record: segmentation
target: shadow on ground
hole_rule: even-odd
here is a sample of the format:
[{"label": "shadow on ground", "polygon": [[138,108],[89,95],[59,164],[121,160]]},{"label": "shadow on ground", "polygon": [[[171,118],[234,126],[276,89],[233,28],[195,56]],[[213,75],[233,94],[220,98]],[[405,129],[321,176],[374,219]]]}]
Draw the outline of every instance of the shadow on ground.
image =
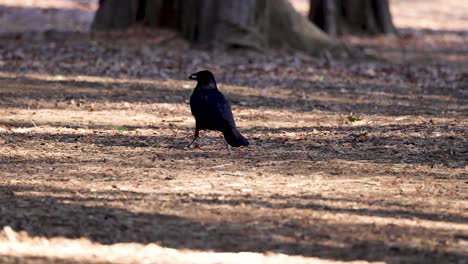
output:
[{"label": "shadow on ground", "polygon": [[[181,216],[156,213],[158,205],[149,205],[147,209],[154,213],[136,212],[104,205],[119,199],[130,199],[142,201],[161,198],[137,193],[117,191],[98,192],[18,185],[18,186],[0,186],[1,213],[0,226],[10,225],[16,231],[24,230],[32,236],[80,238],[84,237],[103,244],[111,244],[125,242],[150,243],[154,242],[166,247],[185,249],[210,250],[235,252],[240,251],[263,252],[270,251],[296,255],[312,256],[326,259],[382,261],[389,263],[399,263],[407,261],[413,261],[429,263],[453,262],[467,258],[468,254],[414,248],[402,241],[398,241],[398,237],[410,234],[413,240],[424,239],[429,236],[445,237],[443,230],[391,225],[377,226],[372,224],[330,223],[324,220],[304,221],[294,218],[282,219],[281,215],[267,214],[259,219],[249,219],[247,210],[238,210],[239,214],[248,215],[245,219],[239,222],[234,219],[214,217],[202,221]],[[224,205],[237,206],[242,203],[250,210],[259,211],[278,206],[282,208],[297,209],[296,204],[283,204],[277,205],[256,201],[255,196],[247,199],[224,202],[192,199],[187,205],[196,208],[206,215],[213,215],[203,204],[220,203]],[[334,208],[313,206],[314,201],[320,201],[321,197],[304,197],[308,203],[299,209],[329,212],[334,212]],[[405,211],[400,212],[390,211],[382,213],[387,216],[408,218],[421,216],[411,210]],[[368,238],[391,232],[396,241],[373,240]],[[381,215],[381,212],[361,212],[349,210],[341,212]],[[355,225],[363,225],[368,228],[365,234],[354,233],[354,229],[365,230]],[[177,197],[173,197],[172,206],[184,207],[184,202],[177,204]],[[441,214],[438,219],[461,221]],[[27,194],[32,191],[35,195]],[[275,201],[282,198],[277,196]]]},{"label": "shadow on ground", "polygon": [[[368,162],[395,165],[437,166],[441,165],[450,168],[464,168],[468,163],[468,144],[465,139],[467,134],[463,126],[421,124],[419,125],[401,125],[346,127],[323,127],[273,128],[256,127],[242,130],[245,135],[252,140],[251,151],[238,151],[231,154],[232,158],[245,162],[257,163],[268,161],[281,161],[290,160],[299,163],[309,161],[323,161],[334,160]],[[193,151],[185,149],[192,138],[193,128],[183,126],[171,127],[139,127],[146,129],[154,129],[154,135],[136,135],[121,133],[116,134],[114,128],[106,126],[91,126],[90,129],[100,129],[101,134],[41,133],[8,133],[3,136],[4,140],[18,146],[24,144],[27,148],[28,142],[36,142],[43,145],[60,144],[60,149],[70,153],[87,146],[103,148],[112,147],[126,147],[135,149],[132,153],[139,153],[143,155],[147,152],[151,152],[161,159],[183,161],[189,156],[191,160],[198,161],[208,158],[216,158],[222,151],[222,140],[205,135],[204,139],[216,141],[201,144],[200,149]],[[6,160],[4,156],[0,163],[11,164],[16,160],[20,163],[27,161],[15,158]],[[160,128],[172,129],[172,135],[158,133]],[[219,145],[219,152],[209,151],[213,144]],[[287,133],[300,133],[300,136],[289,137]],[[19,124],[15,123],[19,127],[32,125],[29,123]],[[0,125],[12,125],[12,123],[0,123]],[[110,135],[103,132],[115,132]],[[54,163],[52,158],[48,163]]]},{"label": "shadow on ground", "polygon": [[[458,116],[468,112],[468,108],[463,104],[467,97],[462,88],[451,88],[431,87],[415,90],[402,85],[374,84],[331,83],[297,79],[289,79],[276,86],[277,91],[263,91],[263,96],[261,88],[252,88],[248,94],[233,91],[228,87],[224,91],[233,105],[237,105],[243,108],[266,109],[275,109],[304,112],[317,110],[342,113],[347,113],[351,112],[369,115],[417,115],[440,116]],[[22,77],[16,80],[1,77],[0,82],[2,86],[0,104],[5,107],[41,109],[42,108],[63,108],[68,101],[79,102],[83,105],[87,105],[95,103],[141,103],[145,104],[162,103],[175,104],[186,103],[191,93],[191,89],[182,89],[180,81],[172,80],[173,84],[167,86],[167,81],[155,80],[153,84],[140,84],[108,81],[104,83],[88,81],[52,81],[36,80]],[[22,86],[22,90],[15,89],[18,85]],[[264,83],[272,83],[266,79]],[[282,87],[287,84],[289,88]]]}]

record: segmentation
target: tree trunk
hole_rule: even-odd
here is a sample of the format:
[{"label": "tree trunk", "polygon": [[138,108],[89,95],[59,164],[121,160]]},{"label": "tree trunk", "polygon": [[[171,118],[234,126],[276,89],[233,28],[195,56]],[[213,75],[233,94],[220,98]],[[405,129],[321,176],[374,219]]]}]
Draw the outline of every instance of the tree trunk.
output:
[{"label": "tree trunk", "polygon": [[373,35],[382,34],[396,34],[397,32],[393,24],[388,0],[310,0],[310,4],[309,19],[320,28],[332,36],[339,34],[369,34]]},{"label": "tree trunk", "polygon": [[318,53],[328,49],[335,48],[336,43],[323,32],[295,10],[287,0],[238,0],[234,1],[226,0],[140,0],[126,1],[100,0],[100,5],[92,25],[93,29],[98,30],[121,29],[137,23],[152,27],[169,27],[179,31],[186,39],[198,45],[244,47],[248,47],[261,50],[268,48],[286,47],[313,53]]},{"label": "tree trunk", "polygon": [[[103,0],[99,0],[99,8],[96,13],[94,20],[92,24],[92,29],[97,30],[122,29],[127,27],[135,21],[136,17],[136,1],[121,1]],[[115,3],[118,2],[118,4]]]}]

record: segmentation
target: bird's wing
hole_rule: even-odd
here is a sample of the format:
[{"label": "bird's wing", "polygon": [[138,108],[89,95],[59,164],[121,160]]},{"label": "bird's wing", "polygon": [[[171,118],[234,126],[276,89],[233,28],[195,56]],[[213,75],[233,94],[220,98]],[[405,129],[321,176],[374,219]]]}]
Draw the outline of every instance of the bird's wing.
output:
[{"label": "bird's wing", "polygon": [[230,128],[235,127],[235,123],[230,104],[226,98],[222,93],[217,90],[215,90],[209,95],[208,100],[209,112],[212,118],[217,124],[221,125],[226,128]]},{"label": "bird's wing", "polygon": [[190,98],[190,106],[192,115],[196,116],[199,112],[200,114],[203,104],[203,102],[198,93],[193,93]]}]

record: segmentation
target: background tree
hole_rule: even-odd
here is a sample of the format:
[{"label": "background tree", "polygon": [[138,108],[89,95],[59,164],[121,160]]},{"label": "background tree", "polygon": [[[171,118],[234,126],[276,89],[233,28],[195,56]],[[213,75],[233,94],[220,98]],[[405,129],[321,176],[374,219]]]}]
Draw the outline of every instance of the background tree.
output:
[{"label": "background tree", "polygon": [[396,34],[396,29],[392,21],[388,0],[310,0],[310,4],[309,19],[315,24],[330,35],[335,36],[341,34]]},{"label": "background tree", "polygon": [[193,43],[204,45],[242,46],[258,49],[282,47],[288,47],[312,53],[317,53],[335,47],[337,43],[321,30],[311,23],[294,9],[287,0],[238,0],[234,1],[226,0],[144,0],[126,1],[123,5],[121,1],[101,0],[92,27],[96,30],[123,29],[137,22],[152,27],[168,27],[176,29],[187,39]]},{"label": "background tree", "polygon": [[[201,45],[220,46],[248,47],[258,49],[285,47],[312,53],[320,53],[327,50],[333,50],[338,47],[338,43],[306,18],[297,12],[287,0],[148,0],[119,1],[107,0],[101,0],[91,28],[98,30],[123,29],[137,22],[150,27],[169,27],[178,31],[187,39],[193,43]],[[360,4],[356,3],[353,9],[350,1],[342,1],[344,5],[337,5],[340,1],[336,1],[333,5],[329,5],[327,0],[310,1],[313,5],[309,17],[323,29],[333,35],[345,28],[342,24],[350,24],[349,28],[362,28],[360,17],[363,11],[359,12],[363,8],[375,21],[367,23],[366,31],[373,32],[383,26],[387,31],[387,25],[380,26],[379,14],[388,14],[390,20],[388,9],[388,4],[386,0],[387,12],[377,9],[382,5],[370,6],[365,5],[375,2],[371,0],[359,0]],[[342,12],[335,12],[345,6],[347,2],[346,16],[337,15]],[[326,22],[331,17],[346,18],[349,23],[342,19]]]}]

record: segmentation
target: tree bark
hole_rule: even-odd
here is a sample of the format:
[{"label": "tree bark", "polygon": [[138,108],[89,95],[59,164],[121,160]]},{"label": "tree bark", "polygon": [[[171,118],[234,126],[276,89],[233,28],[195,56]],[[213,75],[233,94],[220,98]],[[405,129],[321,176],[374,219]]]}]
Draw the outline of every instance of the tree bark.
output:
[{"label": "tree bark", "polygon": [[310,0],[310,4],[309,19],[320,28],[332,36],[347,34],[369,34],[373,35],[382,34],[396,34],[397,32],[392,20],[388,0]]},{"label": "tree bark", "polygon": [[129,26],[133,23],[136,18],[136,8],[135,1],[119,1],[118,5],[115,3],[118,1],[106,0],[99,0],[99,8],[96,13],[91,27],[95,30],[106,30],[121,29],[125,28]]},{"label": "tree bark", "polygon": [[312,53],[318,53],[336,46],[335,41],[297,12],[287,0],[238,0],[234,1],[226,0],[140,0],[126,1],[100,0],[100,5],[92,25],[92,29],[99,30],[119,29],[131,26],[135,22],[151,27],[170,27],[180,32],[183,37],[195,44],[206,46],[248,47],[261,50],[268,48],[286,47]]},{"label": "tree bark", "polygon": [[288,46],[295,49],[305,51],[311,53],[320,53],[324,51],[336,49],[337,43],[321,30],[313,24],[309,22],[307,18],[298,13],[288,1],[280,0],[263,0],[270,5],[270,10],[268,20],[268,30],[269,42],[277,46]]}]

